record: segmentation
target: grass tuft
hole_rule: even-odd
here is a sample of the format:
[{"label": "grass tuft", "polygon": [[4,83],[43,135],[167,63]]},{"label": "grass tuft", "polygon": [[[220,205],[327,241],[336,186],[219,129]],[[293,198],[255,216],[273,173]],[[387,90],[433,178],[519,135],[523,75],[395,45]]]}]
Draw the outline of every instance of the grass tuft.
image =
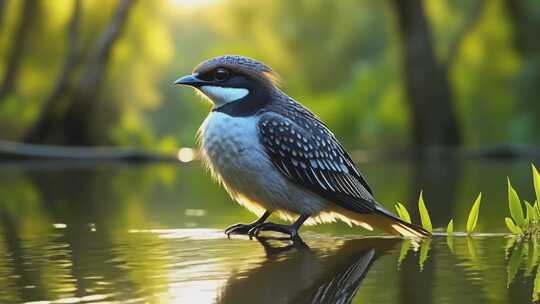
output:
[{"label": "grass tuft", "polygon": [[539,204],[540,192],[540,175],[534,165],[532,165],[533,182],[536,196],[536,200],[534,204],[529,203],[528,201],[524,201],[522,204],[518,194],[511,184],[510,180],[509,178],[507,184],[508,186],[508,200],[510,216],[505,218],[505,224],[510,232],[524,238],[540,237],[540,208]]}]

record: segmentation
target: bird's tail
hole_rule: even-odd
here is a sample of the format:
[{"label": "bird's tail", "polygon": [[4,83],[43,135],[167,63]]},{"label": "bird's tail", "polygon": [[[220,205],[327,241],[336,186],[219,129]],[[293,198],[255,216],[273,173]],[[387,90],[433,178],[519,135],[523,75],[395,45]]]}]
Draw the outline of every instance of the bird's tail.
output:
[{"label": "bird's tail", "polygon": [[417,225],[408,223],[399,218],[390,212],[381,208],[374,211],[374,212],[367,214],[356,214],[352,219],[359,222],[361,226],[374,228],[396,236],[415,238],[423,238],[430,237],[431,233]]}]

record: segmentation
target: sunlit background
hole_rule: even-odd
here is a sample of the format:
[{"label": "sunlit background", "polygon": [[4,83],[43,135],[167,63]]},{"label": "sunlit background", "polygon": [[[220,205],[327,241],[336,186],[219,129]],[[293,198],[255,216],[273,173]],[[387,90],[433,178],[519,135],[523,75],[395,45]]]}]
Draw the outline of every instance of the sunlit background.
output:
[{"label": "sunlit background", "polygon": [[[0,138],[15,141],[68,145],[111,145],[132,146],[159,151],[174,151],[177,147],[194,147],[194,135],[210,106],[195,96],[191,90],[172,86],[174,79],[190,72],[197,63],[210,57],[225,54],[239,54],[254,57],[272,66],[285,80],[284,90],[319,114],[349,149],[389,150],[411,146],[460,145],[468,147],[495,146],[503,144],[537,144],[540,112],[539,48],[536,35],[540,22],[540,7],[537,1],[463,1],[425,1],[423,7],[430,43],[426,46],[424,60],[408,64],[405,51],[407,42],[400,39],[405,30],[414,31],[414,25],[404,29],[399,8],[391,1],[292,1],[176,0],[126,2],[125,17],[119,21],[114,16],[123,1],[81,1],[78,9],[74,1],[38,1],[28,6],[26,1],[2,1],[0,29],[0,72],[5,90],[0,91]],[[454,113],[454,120],[441,128],[456,129],[459,139],[416,141],[415,126],[424,129],[438,129],[437,122],[417,123],[422,119],[414,116],[416,109],[444,120],[447,105]],[[106,31],[115,21],[120,34],[110,41],[110,54],[97,51]],[[407,80],[416,76],[425,78],[415,90],[408,91]],[[75,59],[66,69],[69,54]],[[415,102],[428,102],[415,109]],[[425,98],[414,94],[428,92]],[[11,79],[6,88],[7,71]],[[93,72],[97,79],[87,79]]]}]

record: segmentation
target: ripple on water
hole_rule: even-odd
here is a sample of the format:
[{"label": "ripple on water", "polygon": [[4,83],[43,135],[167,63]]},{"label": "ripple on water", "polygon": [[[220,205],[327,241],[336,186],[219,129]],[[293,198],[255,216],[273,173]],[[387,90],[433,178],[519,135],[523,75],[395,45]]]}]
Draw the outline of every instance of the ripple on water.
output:
[{"label": "ripple on water", "polygon": [[[302,303],[301,299],[325,299],[337,296],[354,297],[354,302],[369,303],[399,303],[413,299],[415,303],[428,303],[435,299],[449,303],[504,303],[512,299],[512,303],[525,303],[531,299],[534,275],[524,276],[526,263],[516,271],[515,278],[509,285],[508,255],[505,250],[508,239],[500,236],[454,237],[453,251],[448,248],[446,238],[437,236],[432,239],[427,252],[422,253],[422,245],[405,248],[402,240],[390,238],[376,238],[334,237],[328,234],[304,233],[307,246],[279,240],[258,241],[236,236],[228,240],[219,229],[178,229],[134,230],[105,234],[98,231],[80,238],[70,235],[68,228],[61,232],[25,241],[17,255],[7,254],[0,262],[0,302],[19,302],[56,301],[60,303],[119,302],[186,303],[272,303],[289,302]],[[336,283],[347,284],[348,288],[335,288]],[[14,246],[4,240],[0,246]]]}]

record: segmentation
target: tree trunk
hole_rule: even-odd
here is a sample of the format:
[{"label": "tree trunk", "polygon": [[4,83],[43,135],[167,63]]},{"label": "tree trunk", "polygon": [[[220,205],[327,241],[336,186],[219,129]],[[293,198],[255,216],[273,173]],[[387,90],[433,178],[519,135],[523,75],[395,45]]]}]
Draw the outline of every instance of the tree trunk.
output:
[{"label": "tree trunk", "polygon": [[62,122],[66,144],[75,145],[85,145],[93,142],[91,134],[91,124],[94,106],[98,95],[99,89],[105,77],[106,68],[110,60],[110,54],[113,46],[120,36],[125,25],[131,8],[135,1],[133,0],[120,0],[116,10],[107,27],[98,39],[90,54],[81,78],[76,85],[72,99]]},{"label": "tree trunk", "polygon": [[23,54],[26,46],[27,40],[32,24],[35,20],[38,9],[38,1],[34,0],[25,0],[23,4],[17,29],[13,41],[11,49],[9,51],[7,63],[0,89],[0,104],[5,97],[16,89],[16,84]]},{"label": "tree trunk", "polygon": [[80,0],[75,0],[71,19],[67,25],[67,39],[68,41],[67,52],[64,63],[57,80],[52,90],[43,103],[42,110],[36,122],[27,134],[25,140],[27,142],[39,142],[46,141],[46,138],[53,133],[55,124],[60,119],[61,110],[66,93],[70,91],[72,86],[72,78],[75,70],[80,59],[81,53],[80,29],[81,9]]},{"label": "tree trunk", "polygon": [[450,146],[455,146],[461,143],[460,129],[452,103],[452,94],[448,79],[448,71],[446,66],[438,63],[435,56],[429,28],[421,0],[393,0],[392,4],[396,12],[400,33],[403,51],[404,72],[406,83],[406,92],[410,110],[412,114],[413,134],[414,145],[418,148]]}]

